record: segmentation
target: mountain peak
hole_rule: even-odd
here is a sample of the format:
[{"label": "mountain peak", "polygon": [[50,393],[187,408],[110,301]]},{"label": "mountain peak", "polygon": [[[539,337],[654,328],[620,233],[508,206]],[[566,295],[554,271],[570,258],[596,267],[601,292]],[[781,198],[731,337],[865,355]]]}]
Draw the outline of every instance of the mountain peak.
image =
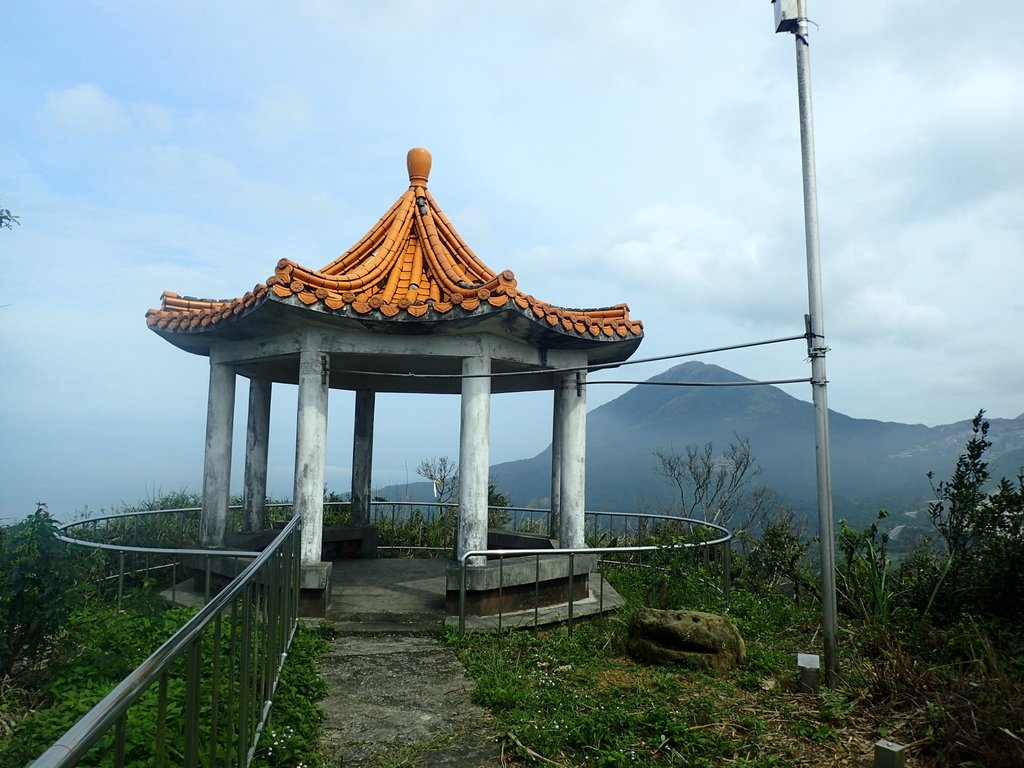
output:
[{"label": "mountain peak", "polygon": [[716,382],[732,383],[750,380],[732,371],[713,364],[709,364],[694,360],[685,362],[675,366],[662,373],[652,377],[649,381],[660,381],[680,383],[689,382],[707,383]]}]

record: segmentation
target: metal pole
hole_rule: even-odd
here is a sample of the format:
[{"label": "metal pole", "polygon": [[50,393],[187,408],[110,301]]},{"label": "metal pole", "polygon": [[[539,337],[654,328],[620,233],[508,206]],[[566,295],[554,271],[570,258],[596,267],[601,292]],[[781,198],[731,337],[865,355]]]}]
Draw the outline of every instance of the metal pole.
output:
[{"label": "metal pole", "polygon": [[825,356],[827,352],[824,330],[819,241],[809,50],[809,30],[805,0],[797,0],[797,18],[794,33],[796,54],[803,182],[809,314],[807,320],[808,353],[811,363],[811,381],[815,420],[815,444],[820,552],[822,579],[822,625],[824,648],[826,685],[835,685],[838,666],[835,571],[834,526],[831,486],[831,469]]}]

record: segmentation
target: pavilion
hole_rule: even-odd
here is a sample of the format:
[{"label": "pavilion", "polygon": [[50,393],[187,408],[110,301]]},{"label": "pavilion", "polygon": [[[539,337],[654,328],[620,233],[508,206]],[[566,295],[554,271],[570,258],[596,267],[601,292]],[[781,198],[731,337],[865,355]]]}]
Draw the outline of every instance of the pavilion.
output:
[{"label": "pavilion", "polygon": [[280,259],[272,276],[239,298],[218,300],[192,298],[165,291],[160,308],[147,311],[147,326],[180,349],[210,358],[210,373],[204,467],[201,542],[206,547],[224,546],[228,513],[235,389],[238,375],[250,379],[244,479],[245,529],[263,528],[272,384],[296,384],[298,393],[293,506],[302,519],[303,587],[324,588],[330,567],[321,564],[328,388],[355,391],[351,516],[356,524],[369,523],[375,392],[457,394],[461,396],[458,555],[487,548],[490,397],[496,393],[541,390],[553,391],[552,535],[562,547],[583,547],[587,369],[592,366],[626,361],[642,342],[643,328],[624,304],[594,309],[571,309],[552,305],[520,290],[512,271],[494,272],[468,247],[427,189],[432,156],[423,148],[408,152],[409,188],[354,246],[319,270],[285,259]]}]

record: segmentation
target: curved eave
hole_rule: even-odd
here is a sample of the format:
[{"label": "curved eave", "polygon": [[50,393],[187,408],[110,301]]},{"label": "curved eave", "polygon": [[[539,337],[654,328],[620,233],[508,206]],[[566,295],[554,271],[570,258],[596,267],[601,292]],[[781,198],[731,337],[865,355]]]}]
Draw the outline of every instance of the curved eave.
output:
[{"label": "curved eave", "polygon": [[[257,290],[236,301],[212,301],[165,295],[164,308],[147,312],[147,325],[155,332],[179,348],[199,355],[209,355],[210,347],[219,341],[271,336],[305,327],[311,323],[382,334],[423,335],[441,333],[484,332],[514,339],[537,348],[586,351],[590,363],[610,363],[623,361],[633,354],[643,339],[642,323],[628,319],[628,309],[624,306],[584,310],[577,310],[527,303],[526,307],[511,299],[496,306],[486,302],[465,302],[436,309],[430,303],[417,307],[360,307],[344,304],[336,309],[321,301],[306,302],[294,295],[284,298],[269,290]],[[408,311],[422,309],[421,314]]]}]

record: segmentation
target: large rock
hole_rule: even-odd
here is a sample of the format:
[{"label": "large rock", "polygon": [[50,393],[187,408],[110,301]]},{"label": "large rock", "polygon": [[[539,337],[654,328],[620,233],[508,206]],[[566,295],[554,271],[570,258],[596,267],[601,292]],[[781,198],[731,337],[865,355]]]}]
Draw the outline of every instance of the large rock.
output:
[{"label": "large rock", "polygon": [[712,614],[694,611],[642,609],[633,616],[628,626],[627,650],[635,659],[649,663],[681,663],[721,670],[732,669],[745,661],[745,644],[736,627],[726,618]]}]

